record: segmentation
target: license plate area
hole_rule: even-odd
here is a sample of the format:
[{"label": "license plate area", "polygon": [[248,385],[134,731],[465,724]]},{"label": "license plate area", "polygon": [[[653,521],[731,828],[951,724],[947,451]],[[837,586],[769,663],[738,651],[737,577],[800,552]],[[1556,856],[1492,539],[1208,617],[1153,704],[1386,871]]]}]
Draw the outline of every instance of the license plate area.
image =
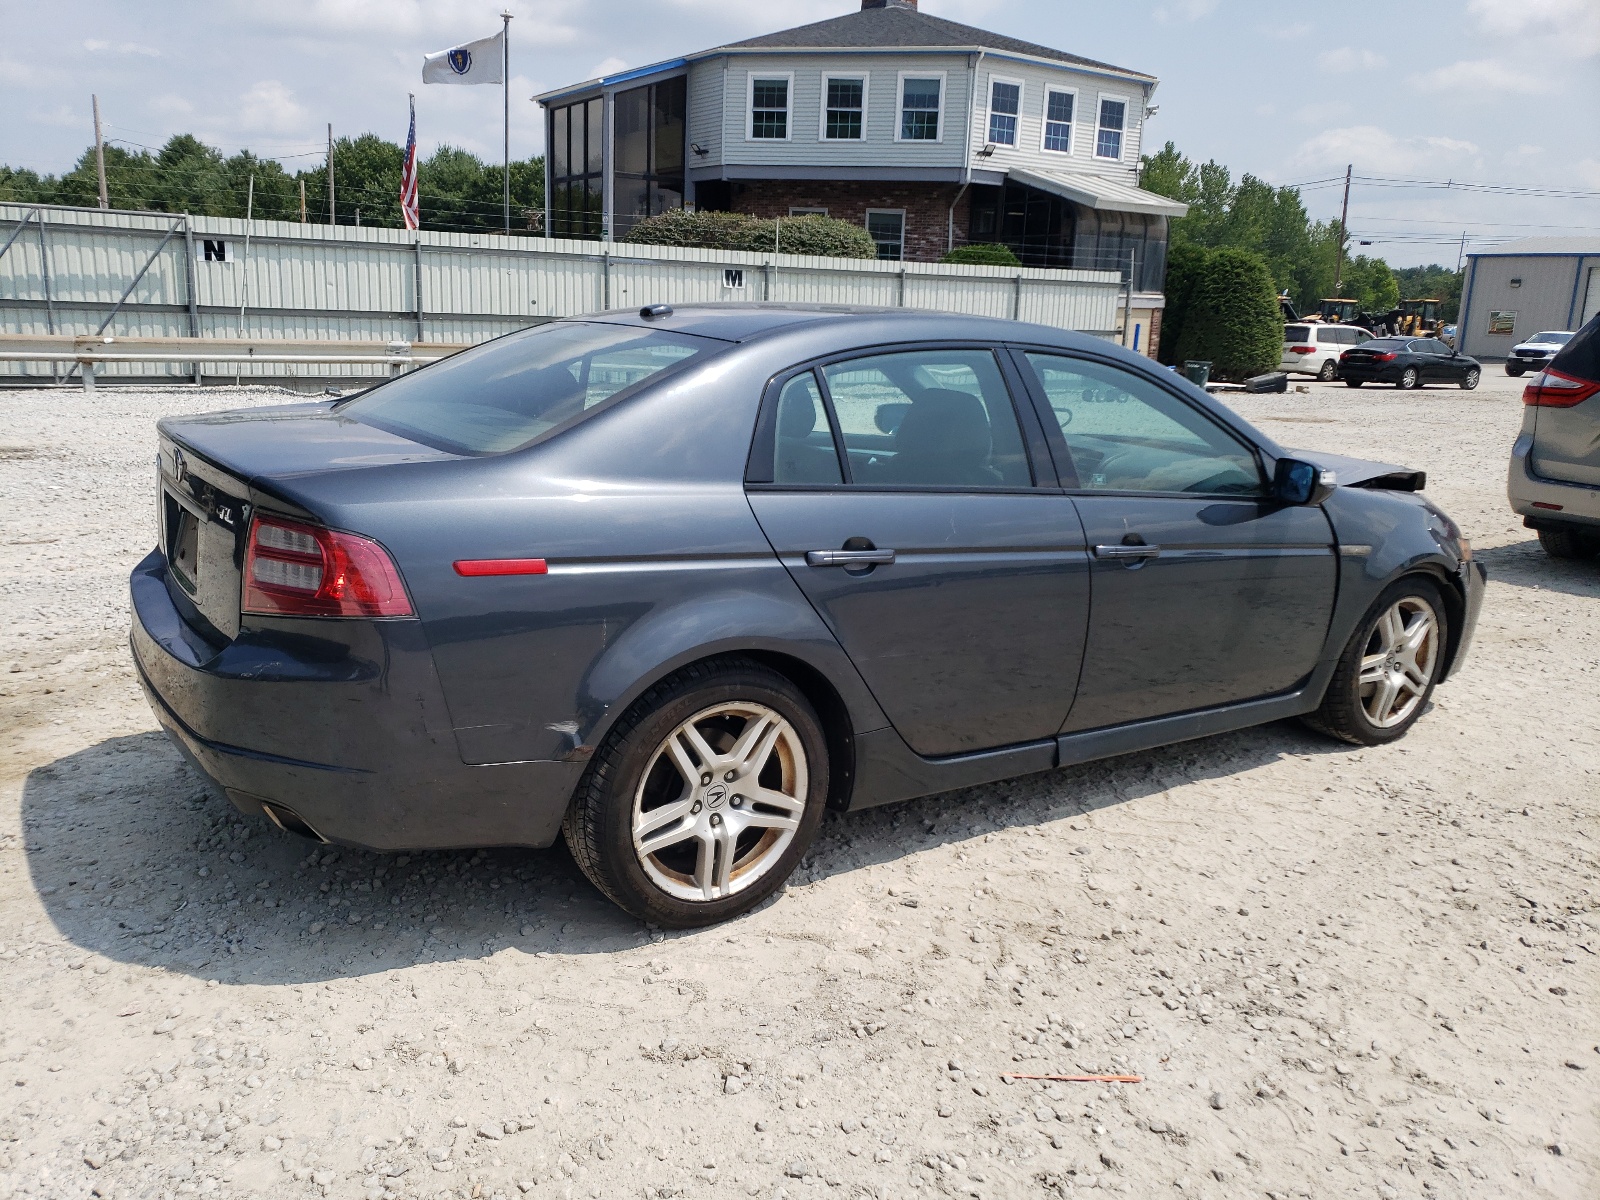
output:
[{"label": "license plate area", "polygon": [[164,506],[163,525],[166,535],[165,551],[170,572],[182,588],[192,596],[198,594],[200,577],[199,550],[201,519],[170,492],[164,489],[163,494]]}]

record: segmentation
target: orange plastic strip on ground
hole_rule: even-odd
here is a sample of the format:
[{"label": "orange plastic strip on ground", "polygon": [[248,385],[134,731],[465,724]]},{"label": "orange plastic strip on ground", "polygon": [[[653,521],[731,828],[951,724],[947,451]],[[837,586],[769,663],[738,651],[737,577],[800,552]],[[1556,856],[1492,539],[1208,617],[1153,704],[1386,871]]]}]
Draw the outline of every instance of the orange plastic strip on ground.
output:
[{"label": "orange plastic strip on ground", "polygon": [[1050,1074],[1039,1075],[1029,1074],[1003,1074],[1002,1078],[1045,1081],[1137,1083],[1143,1082],[1143,1076],[1116,1074]]}]

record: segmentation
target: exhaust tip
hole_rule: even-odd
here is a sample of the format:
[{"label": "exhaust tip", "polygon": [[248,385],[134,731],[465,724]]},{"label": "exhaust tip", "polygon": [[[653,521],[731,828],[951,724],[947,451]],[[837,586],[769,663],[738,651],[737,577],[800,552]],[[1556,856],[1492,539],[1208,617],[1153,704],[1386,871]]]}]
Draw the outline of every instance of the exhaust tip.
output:
[{"label": "exhaust tip", "polygon": [[269,820],[278,827],[286,832],[323,844],[328,844],[328,840],[320,834],[296,813],[286,807],[275,803],[263,801],[262,808]]}]

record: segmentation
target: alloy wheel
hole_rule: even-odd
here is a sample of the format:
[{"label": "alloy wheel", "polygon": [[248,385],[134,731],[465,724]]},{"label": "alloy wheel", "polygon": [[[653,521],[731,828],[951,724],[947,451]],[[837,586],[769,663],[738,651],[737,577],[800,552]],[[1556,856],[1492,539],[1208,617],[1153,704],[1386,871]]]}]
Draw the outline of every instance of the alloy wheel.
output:
[{"label": "alloy wheel", "polygon": [[1419,380],[1419,374],[1416,369],[1407,367],[1402,373],[1398,386],[1402,389],[1407,390],[1417,388]]},{"label": "alloy wheel", "polygon": [[1468,370],[1462,382],[1462,388],[1465,390],[1473,390],[1478,386],[1481,376],[1480,369],[1473,368]]},{"label": "alloy wheel", "polygon": [[1361,661],[1358,683],[1361,704],[1369,721],[1378,728],[1391,728],[1405,722],[1421,702],[1433,678],[1439,651],[1439,620],[1431,605],[1417,596],[1403,596],[1382,614],[1371,634]]},{"label": "alloy wheel", "polygon": [[733,895],[757,883],[781,860],[800,826],[809,788],[805,750],[796,729],[775,710],[754,702],[734,701],[704,709],[676,727],[654,752],[635,792],[632,816],[633,846],[646,875],[665,893],[680,900],[705,902]]},{"label": "alloy wheel", "polygon": [[1318,374],[1319,380],[1323,382],[1332,382],[1337,378],[1338,372],[1337,364],[1331,359],[1325,361]]}]

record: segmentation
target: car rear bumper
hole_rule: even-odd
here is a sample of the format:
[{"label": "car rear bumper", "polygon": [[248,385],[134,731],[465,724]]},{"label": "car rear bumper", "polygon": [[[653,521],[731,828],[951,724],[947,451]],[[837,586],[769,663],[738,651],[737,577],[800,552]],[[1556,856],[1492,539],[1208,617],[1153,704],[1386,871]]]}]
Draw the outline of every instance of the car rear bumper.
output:
[{"label": "car rear bumper", "polygon": [[136,567],[130,579],[132,610],[131,649],[137,673],[156,718],[187,759],[222,789],[238,809],[294,828],[297,820],[325,841],[382,850],[508,845],[546,846],[554,841],[583,762],[543,761],[477,766],[462,763],[419,622],[299,622],[302,632],[248,631],[221,649],[203,641],[184,623],[166,588],[164,556],[155,551]]},{"label": "car rear bumper", "polygon": [[1600,488],[1580,483],[1546,479],[1535,474],[1531,464],[1532,436],[1522,432],[1514,443],[1508,475],[1508,497],[1513,511],[1523,516],[1528,527],[1553,529],[1579,527],[1600,529]]},{"label": "car rear bumper", "polygon": [[1281,361],[1277,369],[1282,372],[1294,374],[1317,375],[1326,359],[1311,355],[1301,356],[1296,355],[1292,359],[1286,358]]}]

